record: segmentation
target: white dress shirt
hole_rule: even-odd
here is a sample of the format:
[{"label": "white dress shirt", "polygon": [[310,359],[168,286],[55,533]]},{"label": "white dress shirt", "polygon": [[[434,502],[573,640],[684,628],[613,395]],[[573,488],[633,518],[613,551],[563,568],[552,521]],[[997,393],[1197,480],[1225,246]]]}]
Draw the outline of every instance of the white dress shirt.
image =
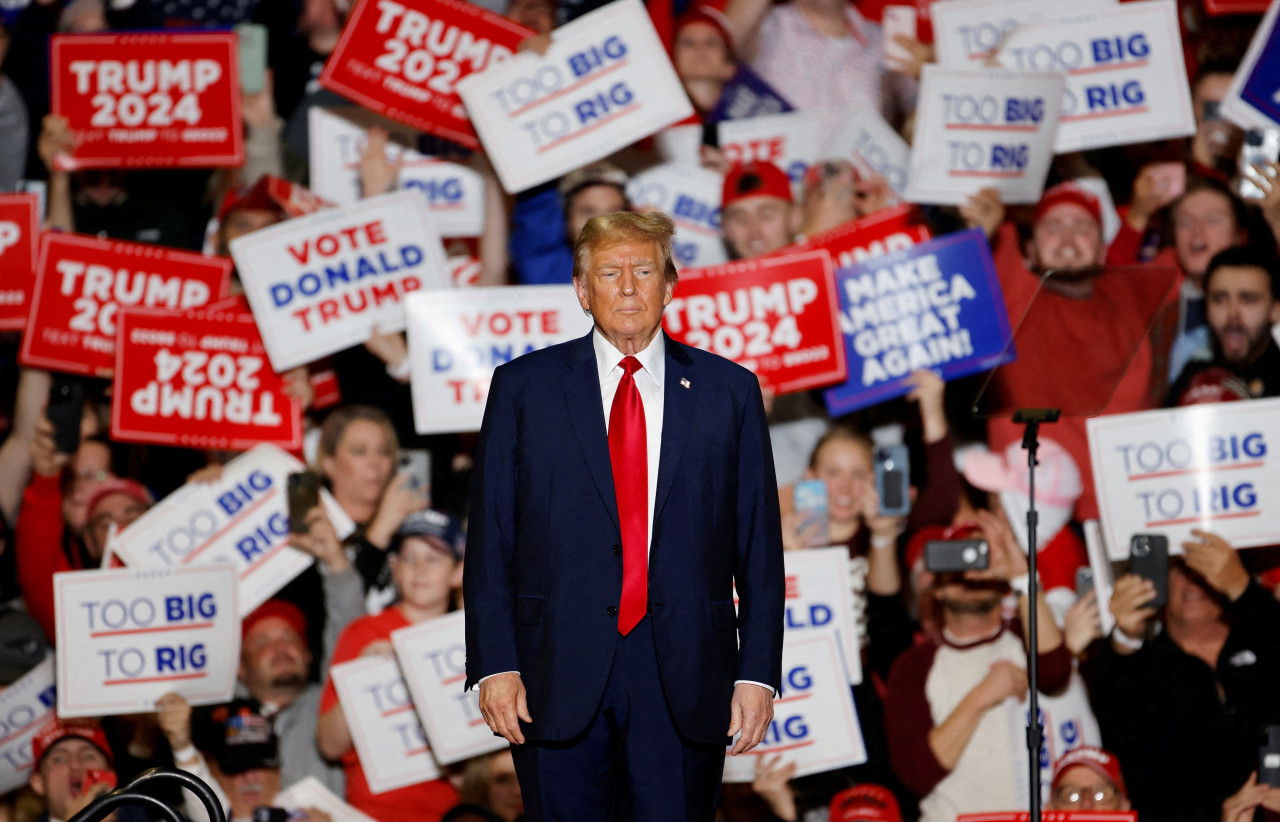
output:
[{"label": "white dress shirt", "polygon": [[[646,348],[634,355],[642,367],[633,376],[640,395],[645,419],[647,465],[647,518],[646,545],[647,551],[652,545],[655,500],[661,447],[664,403],[665,349],[665,336],[660,331]],[[608,431],[614,397],[624,372],[620,364],[625,356],[596,329],[592,336],[601,391],[605,424]]]}]

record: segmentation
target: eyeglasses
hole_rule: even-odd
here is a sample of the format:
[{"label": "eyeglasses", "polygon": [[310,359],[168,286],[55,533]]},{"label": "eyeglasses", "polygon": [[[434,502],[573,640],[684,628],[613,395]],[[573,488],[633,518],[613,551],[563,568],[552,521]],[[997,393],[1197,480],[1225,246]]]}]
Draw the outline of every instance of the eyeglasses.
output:
[{"label": "eyeglasses", "polygon": [[1063,807],[1094,807],[1115,802],[1119,795],[1115,787],[1108,784],[1088,787],[1061,786],[1054,791],[1053,796],[1056,805]]}]

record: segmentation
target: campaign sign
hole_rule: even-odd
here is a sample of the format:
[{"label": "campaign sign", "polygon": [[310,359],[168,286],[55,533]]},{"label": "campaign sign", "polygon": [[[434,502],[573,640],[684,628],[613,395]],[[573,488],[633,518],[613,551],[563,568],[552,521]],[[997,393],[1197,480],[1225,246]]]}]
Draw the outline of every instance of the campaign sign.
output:
[{"label": "campaign sign", "polygon": [[1206,13],[1210,16],[1239,15],[1262,15],[1268,10],[1269,4],[1268,0],[1204,0],[1204,6]]},{"label": "campaign sign", "polygon": [[23,336],[20,362],[24,365],[89,376],[109,374],[115,363],[117,313],[120,307],[142,307],[181,310],[196,308],[227,296],[232,266],[231,260],[180,251],[160,246],[77,235],[46,232],[41,239],[27,332]]},{"label": "campaign sign", "polygon": [[222,565],[195,568],[141,568],[64,572],[54,574],[58,714],[61,718],[149,712],[155,710],[155,700],[172,691],[194,705],[225,703],[233,694],[240,654],[240,625],[235,568]]},{"label": "campaign sign", "polygon": [[763,385],[780,394],[799,391],[843,381],[847,375],[842,338],[837,318],[837,302],[830,255],[820,250],[729,263],[707,268],[685,270],[663,317],[664,328],[674,339],[728,358],[756,373]]},{"label": "campaign sign", "polygon": [[508,747],[507,741],[492,734],[479,710],[479,689],[464,691],[466,653],[463,611],[459,611],[394,631],[391,638],[418,715],[437,762],[444,765]]},{"label": "campaign sign", "polygon": [[55,716],[56,691],[54,681],[54,658],[50,656],[0,693],[0,794],[6,794],[28,783],[33,763],[32,739],[36,731]]},{"label": "campaign sign", "polygon": [[34,283],[36,248],[39,232],[38,197],[34,194],[0,194],[0,330],[20,330],[25,327],[29,311],[30,296]]},{"label": "campaign sign", "polygon": [[720,208],[723,180],[721,175],[696,165],[666,163],[635,174],[627,183],[627,198],[636,211],[658,210],[669,215],[677,227],[672,248],[677,265],[681,268],[717,265],[726,261],[726,251],[721,237]]},{"label": "campaign sign", "polygon": [[916,369],[933,369],[949,380],[998,366],[1012,333],[985,235],[977,228],[942,237],[874,260],[840,269],[837,273],[841,323],[847,348],[849,381],[824,392],[827,409],[833,417],[908,393],[907,377]]},{"label": "campaign sign", "polygon": [[[937,65],[953,67],[983,66],[989,56],[1000,48],[1006,35],[1018,26],[1046,19],[1055,19],[1062,14],[1063,6],[1054,0],[948,0],[930,5]],[[1075,0],[1071,7],[1077,10],[1114,6],[1117,0]]]},{"label": "campaign sign", "polygon": [[1056,74],[1029,74],[995,69],[924,66],[910,159],[909,182],[903,196],[909,201],[953,205],[964,205],[978,190],[989,187],[997,189],[1006,204],[1038,202],[1053,155],[1064,88],[1063,76]]},{"label": "campaign sign", "polygon": [[456,84],[504,188],[514,194],[606,156],[687,117],[694,111],[641,0],[616,0],[554,30],[553,43],[543,57],[527,50],[485,72],[464,78]]},{"label": "campaign sign", "polygon": [[78,145],[61,166],[67,169],[122,167],[205,167],[242,165],[245,159],[238,66],[238,42],[235,33],[171,33],[54,35],[50,41],[51,110],[67,118]]},{"label": "campaign sign", "polygon": [[845,268],[883,255],[907,250],[932,238],[927,226],[913,221],[913,206],[902,204],[880,210],[866,217],[851,221],[776,252],[775,255],[794,253],[803,250],[826,250],[837,268]]},{"label": "campaign sign", "polygon": [[415,430],[422,434],[480,430],[493,371],[500,365],[530,351],[580,337],[590,331],[593,321],[584,314],[571,285],[539,285],[472,288],[411,295],[406,305]]},{"label": "campaign sign", "polygon": [[1272,454],[1280,437],[1280,398],[1245,402],[1196,405],[1179,408],[1103,416],[1088,420],[1087,429],[1103,531],[1112,560],[1126,558],[1133,534],[1165,534],[1172,553],[1181,553],[1181,542],[1198,540],[1189,531],[1196,529],[1216,532],[1237,549],[1280,543],[1277,491],[1280,487],[1280,461]]},{"label": "campaign sign", "polygon": [[284,392],[284,379],[271,370],[254,317],[247,312],[173,311],[131,309],[120,312],[111,414],[111,437],[117,440],[245,451],[260,443],[271,443],[292,451],[302,447],[301,403]]},{"label": "campaign sign", "polygon": [[354,744],[371,791],[376,794],[438,778],[441,774],[424,735],[396,658],[389,654],[362,657],[331,667],[330,675],[344,711]]},{"label": "campaign sign", "polygon": [[1144,0],[1101,8],[1088,9],[1020,26],[1008,34],[997,57],[1002,67],[1020,72],[1058,73],[1067,75],[1054,151],[1060,153],[1186,136],[1194,133],[1195,128],[1175,0]]},{"label": "campaign sign", "polygon": [[282,372],[368,340],[375,326],[383,333],[405,329],[404,297],[413,291],[451,287],[443,250],[425,200],[414,191],[400,191],[373,197],[348,206],[323,211],[259,230],[231,241],[231,251],[275,370]]},{"label": "campaign sign", "polygon": [[375,112],[476,150],[480,145],[455,88],[456,81],[510,57],[521,41],[534,35],[533,31],[472,3],[455,0],[363,0],[356,5],[319,79],[321,85],[350,99]]},{"label": "campaign sign", "polygon": [[1223,99],[1221,108],[1223,116],[1244,128],[1275,128],[1280,125],[1280,26],[1277,22],[1280,14],[1280,4],[1272,2],[1258,27]]},{"label": "campaign sign", "polygon": [[878,175],[884,178],[894,192],[901,195],[907,188],[911,148],[876,109],[864,103],[859,103],[852,108],[841,129],[822,152],[820,156],[846,158],[865,176]]},{"label": "campaign sign", "polygon": [[822,136],[822,130],[818,116],[810,111],[796,111],[780,114],[725,122],[718,125],[720,147],[728,161],[732,164],[766,161],[776,165],[787,173],[794,186],[800,183],[809,166],[820,159]]},{"label": "campaign sign", "polygon": [[237,569],[240,615],[252,612],[313,562],[313,557],[289,545],[288,510],[286,490],[287,474],[305,470],[305,464],[273,446],[261,445],[227,463],[218,481],[186,484],[170,494],[110,540],[110,549],[130,567],[165,568],[227,564]]},{"label": "campaign sign", "polygon": [[812,633],[814,629],[835,628],[838,633],[851,685],[862,682],[860,644],[850,579],[850,560],[846,547],[838,546],[785,552],[784,556],[785,576],[785,610],[784,627],[788,636]]},{"label": "campaign sign", "polygon": [[779,767],[795,762],[797,777],[860,764],[868,759],[838,637],[834,629],[823,629],[801,635],[789,634],[784,638],[781,695],[773,700],[774,716],[762,742],[744,755],[726,758],[723,782],[753,782],[758,757],[782,756]]},{"label": "campaign sign", "polygon": [[793,111],[794,107],[762,78],[743,63],[739,63],[734,73],[723,87],[718,101],[706,118],[708,122],[721,122],[730,120],[747,119]]},{"label": "campaign sign", "polygon": [[290,812],[290,817],[296,812],[310,808],[314,808],[321,811],[329,817],[330,822],[377,822],[372,818],[345,802],[326,787],[320,780],[313,776],[307,776],[277,794],[272,801],[272,805]]},{"label": "campaign sign", "polygon": [[419,133],[402,125],[388,122],[364,113],[337,114],[318,106],[308,110],[308,128],[310,147],[311,186],[317,194],[341,205],[352,205],[362,198],[359,175],[360,157],[365,145],[367,127],[379,125],[388,131],[390,137],[385,154],[388,162],[399,163],[397,188],[418,191],[426,200],[435,225],[442,236],[453,237],[480,236],[484,219],[484,179],[477,171],[463,164],[429,156],[414,149],[419,142]]}]

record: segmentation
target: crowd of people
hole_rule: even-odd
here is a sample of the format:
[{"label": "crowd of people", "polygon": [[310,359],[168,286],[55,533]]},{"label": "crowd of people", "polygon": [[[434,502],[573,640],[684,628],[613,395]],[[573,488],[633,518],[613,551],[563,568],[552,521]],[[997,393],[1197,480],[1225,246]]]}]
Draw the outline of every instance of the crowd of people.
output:
[{"label": "crowd of people", "polygon": [[[817,392],[765,395],[788,552],[833,545],[848,549],[856,617],[865,680],[852,688],[868,756],[864,764],[798,778],[780,755],[757,755],[753,783],[723,785],[718,814],[726,822],[775,819],[951,822],[957,814],[1026,808],[1027,616],[1037,610],[1038,689],[1050,718],[1070,717],[1070,734],[1046,727],[1047,809],[1136,811],[1149,820],[1237,822],[1280,811],[1280,793],[1259,770],[1259,739],[1280,721],[1280,621],[1275,554],[1262,547],[1240,552],[1213,530],[1174,548],[1163,609],[1152,608],[1153,582],[1119,568],[1109,606],[1116,627],[1104,636],[1097,594],[1077,595],[1077,570],[1089,566],[1081,524],[1100,515],[1083,418],[1043,425],[1035,486],[1041,521],[1034,547],[1024,531],[1029,490],[1021,425],[969,413],[983,375],[946,383],[931,370],[911,373],[907,395],[833,420]],[[306,776],[376,820],[518,820],[523,811],[511,755],[505,750],[446,767],[440,778],[381,793],[371,791],[329,668],[357,657],[391,653],[390,632],[459,610],[474,433],[420,435],[414,430],[406,336],[378,332],[365,343],[284,375],[305,409],[306,458],[354,528],[345,539],[321,505],[290,540],[316,562],[244,620],[235,700],[196,708],[176,693],[162,698],[154,714],[48,721],[34,738],[28,786],[0,799],[0,820],[65,822],[97,796],[152,765],[177,766],[213,784],[230,820],[246,820]],[[1197,0],[1178,0],[1196,129],[1190,138],[1057,155],[1037,205],[1006,207],[996,189],[978,189],[962,207],[907,204],[934,237],[973,227],[987,235],[1008,316],[1016,323],[1035,299],[1035,333],[1018,337],[1018,363],[997,373],[995,388],[1008,408],[1116,385],[1096,409],[1111,413],[1280,396],[1279,163],[1253,168],[1255,199],[1239,196],[1241,130],[1221,117],[1219,108],[1260,16],[1210,16]],[[227,255],[229,241],[289,218],[262,179],[308,184],[307,110],[350,104],[317,83],[353,5],[346,0],[35,0],[0,3],[0,192],[44,187],[44,228]],[[111,528],[125,528],[183,483],[215,480],[230,452],[123,444],[109,437],[110,379],[86,379],[80,445],[62,452],[45,404],[57,375],[17,365],[18,334],[0,340],[0,527],[0,689],[22,678],[57,643],[52,574],[100,567]],[[67,119],[50,113],[48,38],[55,34],[244,24],[266,26],[269,70],[263,90],[243,94],[247,162],[240,169],[67,172],[58,157],[76,150]],[[925,0],[917,37],[894,36],[903,59],[887,64],[876,0],[650,0],[648,7],[704,130],[715,129],[723,90],[747,76],[833,132],[855,104],[873,107],[910,142],[920,68],[933,59]],[[487,181],[482,236],[445,239],[448,255],[475,275],[462,287],[570,283],[576,238],[591,217],[627,209],[635,156],[594,162],[529,191],[505,193],[482,153],[455,152]],[[765,160],[734,164],[707,139],[700,158],[724,182],[717,222],[727,258],[749,261],[900,203],[886,180],[844,156],[818,160],[798,179]],[[558,26],[604,4],[599,0],[475,0],[536,32],[524,47],[542,51]],[[876,447],[905,443],[911,456],[910,513],[882,514],[873,476]],[[986,571],[931,573],[922,559],[929,540],[985,539],[991,559]],[[358,166],[363,197],[396,189],[399,166],[386,155],[387,131],[369,129]],[[793,488],[806,478],[825,483],[825,522],[796,509]],[[194,796],[163,796],[194,822],[208,819]],[[1028,578],[1027,550],[1038,552],[1039,579]],[[296,812],[312,822],[331,822],[322,808]]]}]

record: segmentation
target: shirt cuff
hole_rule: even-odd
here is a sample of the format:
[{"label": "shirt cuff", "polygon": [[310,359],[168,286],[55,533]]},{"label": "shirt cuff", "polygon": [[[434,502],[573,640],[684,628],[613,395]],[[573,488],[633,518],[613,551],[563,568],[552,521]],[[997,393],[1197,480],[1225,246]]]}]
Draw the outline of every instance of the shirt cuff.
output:
[{"label": "shirt cuff", "polygon": [[508,673],[515,673],[519,676],[520,671],[506,671],[502,672],[498,672],[493,674],[487,675],[479,679],[474,687],[477,687],[485,681],[494,677],[502,675]]},{"label": "shirt cuff", "polygon": [[748,680],[736,680],[734,685],[741,684],[750,684],[758,686],[765,689],[775,696],[778,694],[772,686],[759,682]]}]

